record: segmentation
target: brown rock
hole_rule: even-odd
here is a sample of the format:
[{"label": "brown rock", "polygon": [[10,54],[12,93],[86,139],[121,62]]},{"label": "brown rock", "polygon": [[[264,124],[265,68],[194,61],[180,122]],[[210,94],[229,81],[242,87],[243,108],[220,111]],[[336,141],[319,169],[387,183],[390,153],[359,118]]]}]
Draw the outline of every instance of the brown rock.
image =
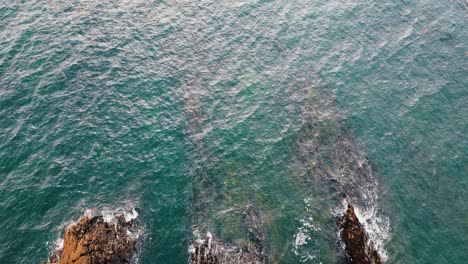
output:
[{"label": "brown rock", "polygon": [[130,263],[136,250],[136,240],[127,234],[127,230],[132,224],[132,222],[126,222],[123,216],[118,217],[116,224],[110,224],[104,221],[102,216],[97,216],[90,218],[85,216],[80,219],[78,223],[67,228],[65,232],[63,249],[52,256],[46,264],[78,264],[101,263]]},{"label": "brown rock", "polygon": [[345,245],[345,250],[346,256],[348,263],[376,264],[382,263],[381,259],[377,251],[368,245],[368,238],[366,233],[362,225],[359,221],[355,214],[353,206],[350,204],[348,204],[348,208],[346,212],[339,223],[341,229],[340,236]]}]

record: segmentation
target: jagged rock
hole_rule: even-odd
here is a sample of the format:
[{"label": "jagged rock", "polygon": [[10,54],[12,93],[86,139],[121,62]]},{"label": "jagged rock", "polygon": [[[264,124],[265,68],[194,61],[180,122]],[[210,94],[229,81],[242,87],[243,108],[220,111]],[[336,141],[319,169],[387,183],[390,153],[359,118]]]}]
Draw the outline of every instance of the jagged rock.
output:
[{"label": "jagged rock", "polygon": [[136,250],[136,239],[128,235],[128,228],[132,225],[132,221],[126,222],[125,217],[122,215],[117,218],[117,223],[113,224],[106,223],[102,216],[89,217],[83,216],[78,223],[67,228],[65,232],[63,248],[60,252],[56,252],[49,260],[46,264],[73,264],[106,263],[130,263]]},{"label": "jagged rock", "polygon": [[378,264],[382,263],[381,259],[377,251],[368,245],[368,238],[363,226],[359,221],[354,211],[354,207],[350,204],[349,204],[346,212],[339,223],[341,229],[340,236],[345,245],[345,249],[346,257],[348,263],[373,264]]},{"label": "jagged rock", "polygon": [[212,241],[210,236],[209,238],[198,243],[194,246],[193,245],[192,251],[190,255],[190,263],[193,264],[219,264],[220,262],[217,255],[217,250],[215,250],[219,247],[215,244],[216,245],[211,245]]}]

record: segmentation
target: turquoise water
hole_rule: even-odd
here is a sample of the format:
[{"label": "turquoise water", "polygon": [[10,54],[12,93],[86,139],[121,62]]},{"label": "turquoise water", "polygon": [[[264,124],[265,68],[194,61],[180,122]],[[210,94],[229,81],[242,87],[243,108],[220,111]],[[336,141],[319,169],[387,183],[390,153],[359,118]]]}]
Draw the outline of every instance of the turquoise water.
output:
[{"label": "turquoise water", "polygon": [[[339,206],[342,193],[361,204],[363,215],[375,209],[375,221],[366,226],[390,263],[465,263],[468,256],[468,211],[467,200],[468,142],[468,56],[467,3],[463,1],[390,2],[342,1],[105,1],[0,1],[0,195],[0,263],[38,263],[46,258],[67,225],[88,209],[136,207],[144,234],[138,263],[186,263],[194,230],[209,231],[227,242],[240,246],[248,243],[241,216],[244,211],[255,211],[261,220],[269,263],[332,263],[340,260],[333,217]],[[372,165],[374,173],[364,179],[350,169],[340,176],[336,168],[350,160]],[[340,135],[353,146],[348,155],[332,149]]]}]

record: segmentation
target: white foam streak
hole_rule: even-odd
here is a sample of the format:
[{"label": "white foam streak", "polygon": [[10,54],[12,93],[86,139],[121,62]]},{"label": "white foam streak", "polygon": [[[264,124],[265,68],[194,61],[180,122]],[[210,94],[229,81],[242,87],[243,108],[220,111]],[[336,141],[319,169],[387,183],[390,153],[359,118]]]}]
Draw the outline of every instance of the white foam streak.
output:
[{"label": "white foam streak", "polygon": [[57,238],[54,243],[54,250],[57,251],[61,251],[63,248],[64,243],[64,239],[62,238]]},{"label": "white foam streak", "polygon": [[138,212],[136,212],[135,208],[132,208],[132,212],[127,212],[125,215],[125,221],[128,222],[129,222],[138,218],[139,215]]},{"label": "white foam streak", "polygon": [[360,222],[362,223],[369,237],[368,243],[376,249],[380,255],[383,261],[388,261],[388,254],[385,248],[385,245],[390,238],[390,224],[388,219],[383,217],[378,216],[376,207],[372,207],[367,210],[362,210],[359,208],[355,207],[355,213]]},{"label": "white foam streak", "polygon": [[[322,229],[314,223],[314,218],[305,216],[304,218],[299,220],[301,225],[297,230],[296,234],[294,236],[294,241],[293,243],[294,247],[292,251],[295,255],[300,257],[300,262],[304,263],[317,258],[316,254],[320,254],[315,250],[311,250],[306,248],[310,241],[312,244],[317,243],[313,239],[314,234],[316,235]],[[310,199],[303,199],[306,205],[305,210],[305,215],[309,214],[310,210]]]}]

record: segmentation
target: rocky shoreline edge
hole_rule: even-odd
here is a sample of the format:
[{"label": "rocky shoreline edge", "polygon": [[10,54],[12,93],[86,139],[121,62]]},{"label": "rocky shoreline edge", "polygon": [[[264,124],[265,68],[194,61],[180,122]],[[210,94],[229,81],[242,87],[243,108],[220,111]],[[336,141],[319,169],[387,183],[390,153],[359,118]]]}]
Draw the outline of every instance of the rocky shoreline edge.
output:
[{"label": "rocky shoreline edge", "polygon": [[[137,251],[138,236],[133,236],[131,231],[134,225],[134,219],[129,220],[122,214],[117,216],[112,223],[106,222],[103,216],[83,216],[74,224],[66,228],[64,238],[63,247],[51,255],[48,261],[41,264],[72,264],[111,263],[119,264],[128,263],[134,263]],[[257,264],[266,263],[266,257],[262,250],[255,249],[244,251],[230,247],[209,233],[206,238],[197,240],[189,249],[190,255],[188,262],[192,264],[251,263]],[[347,210],[337,223],[340,229],[340,238],[344,245],[344,254],[347,263],[380,264],[382,260],[378,252],[374,249],[362,224],[356,216],[353,205],[348,204]],[[259,240],[259,243],[265,241]]]},{"label": "rocky shoreline edge", "polygon": [[127,220],[124,214],[119,214],[113,222],[105,221],[104,216],[90,216],[84,215],[74,224],[66,228],[64,236],[63,247],[53,252],[48,261],[42,263],[44,264],[78,264],[101,263],[132,263],[137,251],[137,247],[138,237],[132,235],[132,228],[134,224],[134,219]]}]

